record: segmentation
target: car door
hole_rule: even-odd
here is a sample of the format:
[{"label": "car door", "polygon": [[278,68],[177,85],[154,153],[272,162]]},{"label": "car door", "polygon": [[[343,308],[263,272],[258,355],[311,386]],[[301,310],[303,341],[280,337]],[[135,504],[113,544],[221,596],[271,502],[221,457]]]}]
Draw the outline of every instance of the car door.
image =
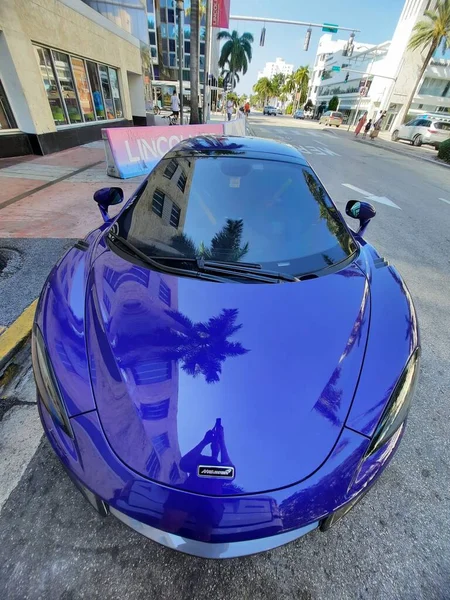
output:
[{"label": "car door", "polygon": [[399,137],[400,139],[411,140],[414,134],[416,124],[418,123],[419,119],[416,118],[406,123],[400,127],[399,132]]}]

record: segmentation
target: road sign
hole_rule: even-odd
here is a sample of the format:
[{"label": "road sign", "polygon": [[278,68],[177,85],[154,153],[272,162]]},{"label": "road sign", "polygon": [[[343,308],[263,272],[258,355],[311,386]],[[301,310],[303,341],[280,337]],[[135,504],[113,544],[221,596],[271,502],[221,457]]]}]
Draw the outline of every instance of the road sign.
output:
[{"label": "road sign", "polygon": [[336,24],[324,23],[322,27],[322,31],[327,32],[333,33],[337,33],[338,29],[338,25]]},{"label": "road sign", "polygon": [[367,96],[368,90],[368,88],[366,87],[361,87],[359,91],[359,95],[362,97],[363,97]]},{"label": "road sign", "polygon": [[332,66],[332,69],[330,70],[337,72],[338,72],[342,69],[341,68],[340,66]]}]

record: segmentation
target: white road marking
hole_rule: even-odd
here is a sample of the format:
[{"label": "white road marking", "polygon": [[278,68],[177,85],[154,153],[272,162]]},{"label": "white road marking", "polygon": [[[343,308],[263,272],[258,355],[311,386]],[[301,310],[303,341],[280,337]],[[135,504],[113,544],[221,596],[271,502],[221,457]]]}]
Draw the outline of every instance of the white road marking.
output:
[{"label": "white road marking", "polygon": [[383,196],[378,196],[374,195],[351,184],[343,183],[342,185],[351,189],[361,194],[371,201],[381,203],[394,208],[401,209],[398,205],[388,198]]},{"label": "white road marking", "polygon": [[450,204],[450,200],[447,200],[443,198],[440,198],[438,199],[448,204]]},{"label": "white road marking", "polygon": [[331,150],[327,147],[323,145],[319,146],[309,146],[296,145],[296,148],[303,154],[315,154],[333,156],[340,156],[339,154]]}]

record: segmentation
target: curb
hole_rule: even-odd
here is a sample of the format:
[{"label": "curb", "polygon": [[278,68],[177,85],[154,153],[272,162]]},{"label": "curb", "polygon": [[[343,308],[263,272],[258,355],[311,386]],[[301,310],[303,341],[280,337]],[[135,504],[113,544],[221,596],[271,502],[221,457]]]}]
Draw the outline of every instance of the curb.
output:
[{"label": "curb", "polygon": [[4,332],[0,337],[0,371],[4,368],[10,359],[14,356],[27,340],[30,336],[38,300],[36,298],[22,313]]}]

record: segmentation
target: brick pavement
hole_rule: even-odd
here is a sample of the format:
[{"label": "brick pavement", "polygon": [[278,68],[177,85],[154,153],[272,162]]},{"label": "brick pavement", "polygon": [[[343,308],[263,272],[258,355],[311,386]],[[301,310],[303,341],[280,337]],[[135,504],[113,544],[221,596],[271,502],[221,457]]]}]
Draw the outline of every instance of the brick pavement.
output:
[{"label": "brick pavement", "polygon": [[[22,157],[16,161],[0,161],[0,238],[68,238],[83,237],[102,222],[98,208],[92,197],[94,192],[101,187],[121,186],[127,199],[141,179],[141,177],[124,181],[109,177],[106,173],[106,166],[103,142],[95,142],[43,157]],[[117,212],[121,207],[114,207]],[[39,189],[45,184],[45,189]]]}]

